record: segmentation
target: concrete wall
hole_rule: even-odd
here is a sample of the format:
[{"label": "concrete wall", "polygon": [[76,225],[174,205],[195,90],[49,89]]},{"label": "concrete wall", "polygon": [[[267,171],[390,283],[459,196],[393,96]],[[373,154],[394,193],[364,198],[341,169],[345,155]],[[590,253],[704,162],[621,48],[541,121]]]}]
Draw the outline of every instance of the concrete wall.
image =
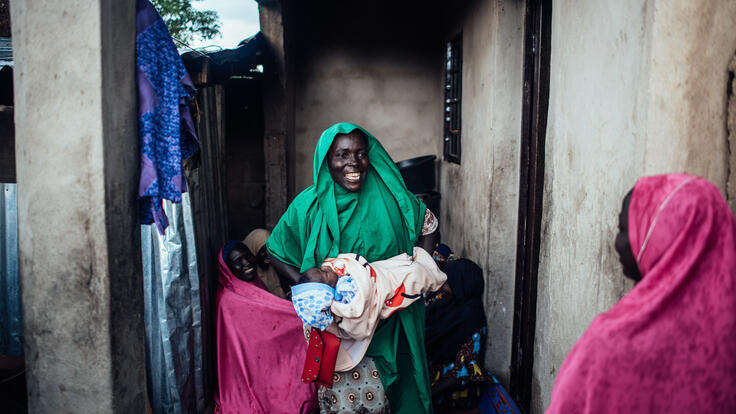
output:
[{"label": "concrete wall", "polygon": [[555,376],[568,351],[597,314],[609,308],[633,286],[623,278],[613,246],[621,200],[639,176],[650,174],[683,171],[705,176],[724,190],[728,176],[728,149],[726,135],[726,104],[727,66],[736,48],[736,32],[732,29],[736,16],[736,3],[728,0],[711,1],[663,0],[625,0],[617,2],[589,2],[558,0],[553,3],[549,119],[547,134],[544,209],[540,261],[533,390],[533,412],[542,412],[548,403]]},{"label": "concrete wall", "polygon": [[143,316],[137,195],[138,183],[138,150],[135,81],[135,3],[92,0],[24,2],[12,1],[13,43],[16,68],[14,80],[20,264],[29,409],[32,413],[84,412],[107,413],[144,412],[146,399]]},{"label": "concrete wall", "polygon": [[295,50],[295,152],[294,160],[295,194],[313,183],[312,165],[315,146],[323,130],[335,123],[346,121],[361,125],[377,137],[395,161],[422,155],[439,154],[441,141],[442,92],[440,82],[442,59],[442,43],[438,40],[436,28],[422,18],[421,12],[411,18],[401,18],[412,11],[396,5],[390,6],[396,13],[386,13],[384,8],[369,4],[326,2],[326,4],[302,3],[296,13],[299,19],[294,32]]},{"label": "concrete wall", "polygon": [[327,48],[310,55],[315,59],[305,63],[296,91],[296,187],[298,191],[313,183],[313,159],[314,149],[323,130],[336,122],[349,121],[364,127],[380,140],[395,161],[423,155],[438,154],[441,137],[441,90],[438,86],[439,68],[437,56],[423,55],[408,57],[402,51],[378,51],[371,53],[360,53],[334,48]]},{"label": "concrete wall", "polygon": [[446,33],[448,39],[461,30],[463,34],[462,147],[461,165],[445,162],[441,166],[442,215],[440,221],[443,240],[463,257],[474,260],[483,268],[486,279],[485,305],[489,331],[485,365],[508,385],[513,321],[517,221],[518,217],[519,164],[522,98],[523,3],[516,1],[475,1],[470,4]]}]

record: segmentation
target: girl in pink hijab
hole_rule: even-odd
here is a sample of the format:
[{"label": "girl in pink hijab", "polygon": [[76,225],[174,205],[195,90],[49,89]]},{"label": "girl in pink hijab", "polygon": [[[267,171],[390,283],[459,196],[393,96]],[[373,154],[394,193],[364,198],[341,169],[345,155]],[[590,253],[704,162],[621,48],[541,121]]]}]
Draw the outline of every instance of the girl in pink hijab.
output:
[{"label": "girl in pink hijab", "polygon": [[217,294],[216,330],[217,338],[217,370],[219,389],[215,398],[216,408],[215,412],[219,414],[303,414],[317,412],[316,386],[300,381],[307,348],[301,321],[295,313],[292,303],[271,294],[257,276],[254,257],[246,247],[239,242],[230,242],[219,253],[219,288]]},{"label": "girl in pink hijab", "polygon": [[665,413],[736,412],[736,222],[726,202],[716,187],[705,179],[684,174],[670,174],[641,178],[624,200],[616,245],[626,275],[640,282],[611,309],[597,317],[569,353],[558,374],[547,413]]}]

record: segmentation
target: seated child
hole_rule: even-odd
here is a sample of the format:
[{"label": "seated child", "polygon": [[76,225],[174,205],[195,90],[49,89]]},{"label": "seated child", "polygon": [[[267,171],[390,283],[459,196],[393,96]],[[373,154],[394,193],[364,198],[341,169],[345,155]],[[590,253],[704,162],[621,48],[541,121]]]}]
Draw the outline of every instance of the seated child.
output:
[{"label": "seated child", "polygon": [[415,247],[412,255],[401,254],[385,260],[369,263],[362,257],[353,253],[342,254],[325,260],[321,267],[307,270],[304,275],[312,283],[303,283],[292,287],[292,302],[297,313],[305,324],[322,330],[326,329],[342,339],[336,370],[341,371],[352,369],[364,355],[379,321],[423,298],[424,293],[436,291],[446,282],[446,276],[437,266],[431,255],[421,248]]}]

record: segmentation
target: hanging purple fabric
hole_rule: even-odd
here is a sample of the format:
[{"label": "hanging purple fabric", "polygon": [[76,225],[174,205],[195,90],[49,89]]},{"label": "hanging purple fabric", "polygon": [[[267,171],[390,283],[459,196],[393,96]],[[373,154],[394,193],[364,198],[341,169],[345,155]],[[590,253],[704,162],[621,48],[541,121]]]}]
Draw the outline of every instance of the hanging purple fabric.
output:
[{"label": "hanging purple fabric", "polygon": [[155,224],[162,235],[168,226],[168,219],[162,208],[161,200],[166,199],[177,203],[181,202],[181,194],[186,191],[186,183],[182,168],[182,160],[192,155],[199,147],[187,101],[194,96],[196,90],[184,66],[165,24],[149,0],[137,0],[137,23],[136,56],[139,116],[139,130],[141,157],[141,168],[139,191],[142,224]]}]

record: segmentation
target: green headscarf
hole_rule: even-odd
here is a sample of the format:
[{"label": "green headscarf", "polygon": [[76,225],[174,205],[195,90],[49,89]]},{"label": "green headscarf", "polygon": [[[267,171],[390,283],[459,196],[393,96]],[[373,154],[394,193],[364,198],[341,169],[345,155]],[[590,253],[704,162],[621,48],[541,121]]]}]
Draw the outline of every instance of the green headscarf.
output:
[{"label": "green headscarf", "polygon": [[[338,123],[324,131],[317,144],[313,165],[314,183],[296,197],[278,223],[267,242],[267,249],[276,258],[303,271],[320,266],[324,259],[343,253],[358,253],[369,261],[383,260],[402,253],[411,253],[422,229],[426,206],[408,190],[394,162],[376,138],[364,129],[352,123]],[[382,322],[375,334],[366,355],[373,358],[387,392],[393,413],[428,413],[432,412],[431,395],[424,346],[424,301],[417,302]],[[362,131],[367,139],[370,166],[360,191],[353,193],[334,183],[325,158],[337,134],[347,134],[357,129]]]},{"label": "green headscarf", "polygon": [[[339,123],[327,129],[318,141],[313,165],[314,183],[296,197],[273,231],[267,242],[269,252],[278,259],[298,268],[303,272],[310,268],[319,267],[325,258],[335,257],[340,253],[358,253],[369,261],[382,260],[403,253],[410,253],[421,232],[426,206],[408,190],[394,162],[376,138],[359,126],[349,123]],[[349,133],[357,129],[367,136],[370,165],[360,192],[350,192],[333,181],[326,160],[327,154],[336,135]]]}]

